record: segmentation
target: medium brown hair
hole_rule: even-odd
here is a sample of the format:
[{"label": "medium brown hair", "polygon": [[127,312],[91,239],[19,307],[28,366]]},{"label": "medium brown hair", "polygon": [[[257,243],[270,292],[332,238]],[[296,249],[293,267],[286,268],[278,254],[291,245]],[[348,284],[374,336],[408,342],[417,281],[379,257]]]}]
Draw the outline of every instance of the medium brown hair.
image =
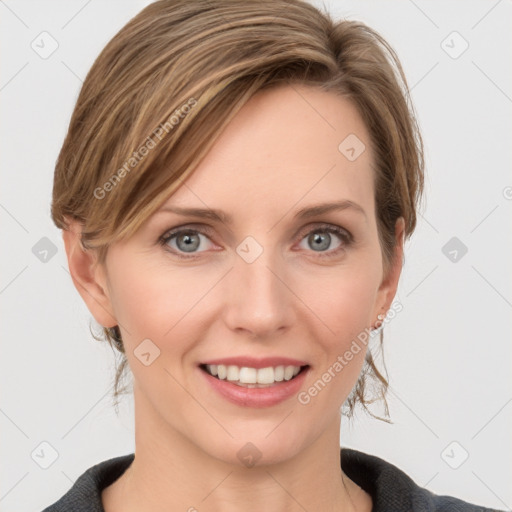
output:
[{"label": "medium brown hair", "polygon": [[[77,220],[82,224],[81,240],[84,248],[97,251],[99,263],[104,263],[109,245],[131,236],[194,170],[232,118],[256,92],[279,85],[303,84],[339,94],[355,105],[369,132],[374,164],[375,201],[378,229],[385,270],[391,265],[395,243],[395,222],[401,215],[405,220],[405,237],[410,237],[416,225],[416,211],[423,189],[423,145],[402,67],[392,47],[375,31],[361,22],[346,20],[334,21],[329,14],[302,0],[195,0],[159,0],[147,6],[118,32],[98,56],[83,83],[55,169],[51,217],[58,228],[68,229],[67,217]],[[378,386],[375,397],[383,399],[388,414],[385,396],[388,385],[368,350],[361,375],[346,403],[350,417],[357,401],[369,412],[366,405],[375,402],[366,396],[368,376],[374,378]],[[120,379],[127,365],[120,330],[103,328],[103,337],[119,349],[122,359],[115,376],[114,399],[118,397]]]}]

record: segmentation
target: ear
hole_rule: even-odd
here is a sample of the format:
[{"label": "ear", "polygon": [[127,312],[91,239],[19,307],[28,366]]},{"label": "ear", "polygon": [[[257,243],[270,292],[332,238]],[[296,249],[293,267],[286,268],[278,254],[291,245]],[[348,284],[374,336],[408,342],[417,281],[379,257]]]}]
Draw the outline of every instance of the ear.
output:
[{"label": "ear", "polygon": [[387,270],[379,287],[375,307],[373,321],[375,322],[379,314],[385,315],[390,308],[397,291],[400,276],[403,264],[404,241],[405,229],[405,222],[403,217],[399,217],[396,222],[395,227],[395,247],[392,260]]},{"label": "ear", "polygon": [[73,219],[67,219],[69,229],[63,230],[62,234],[68,261],[69,269],[73,283],[93,316],[98,323],[105,327],[112,327],[118,324],[112,313],[113,310],[108,292],[106,270],[103,265],[98,264],[96,251],[89,249],[85,249],[82,244],[81,239],[81,231],[82,225],[77,221]]}]

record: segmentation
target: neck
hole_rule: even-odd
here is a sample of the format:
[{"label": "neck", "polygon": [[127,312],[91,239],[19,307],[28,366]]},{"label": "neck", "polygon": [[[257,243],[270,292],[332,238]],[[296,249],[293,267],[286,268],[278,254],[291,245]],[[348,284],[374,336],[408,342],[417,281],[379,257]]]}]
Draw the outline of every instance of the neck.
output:
[{"label": "neck", "polygon": [[136,409],[135,420],[135,458],[131,465],[119,479],[103,491],[102,496],[105,512],[167,512],[171,510],[181,510],[191,512],[229,512],[243,510],[248,512],[265,510],[269,512],[286,512],[310,510],[337,511],[371,511],[371,498],[342,472],[340,465],[339,446],[340,417],[308,447],[291,459],[273,464],[250,467],[225,462],[211,456],[192,443],[187,437],[169,427],[144,398],[134,389]]}]

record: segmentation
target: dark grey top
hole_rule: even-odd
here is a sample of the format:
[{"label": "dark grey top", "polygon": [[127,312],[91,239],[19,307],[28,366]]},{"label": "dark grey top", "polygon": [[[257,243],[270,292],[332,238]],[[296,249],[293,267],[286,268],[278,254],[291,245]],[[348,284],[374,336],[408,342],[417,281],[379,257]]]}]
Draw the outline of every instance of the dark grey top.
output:
[{"label": "dark grey top", "polygon": [[[453,497],[436,495],[426,489],[420,487],[402,471],[392,464],[378,457],[347,448],[341,448],[341,466],[346,475],[355,482],[371,496],[373,501],[372,512],[505,512],[471,504]],[[121,476],[135,458],[133,453],[104,461],[91,467],[80,476],[68,492],[52,505],[41,512],[105,512],[101,500],[101,491]]]}]

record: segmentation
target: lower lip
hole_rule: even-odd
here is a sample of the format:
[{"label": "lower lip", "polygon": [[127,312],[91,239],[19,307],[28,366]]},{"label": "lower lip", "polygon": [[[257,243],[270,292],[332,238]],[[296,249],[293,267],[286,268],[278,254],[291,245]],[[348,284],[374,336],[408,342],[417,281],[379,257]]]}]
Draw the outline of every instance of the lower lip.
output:
[{"label": "lower lip", "polygon": [[248,388],[238,385],[226,380],[221,380],[215,377],[198,367],[198,371],[202,374],[211,387],[217,392],[225,398],[236,405],[255,408],[260,408],[273,406],[286,400],[298,393],[304,381],[306,374],[309,370],[309,367],[301,371],[297,376],[290,380],[277,383],[270,387],[260,388]]}]

